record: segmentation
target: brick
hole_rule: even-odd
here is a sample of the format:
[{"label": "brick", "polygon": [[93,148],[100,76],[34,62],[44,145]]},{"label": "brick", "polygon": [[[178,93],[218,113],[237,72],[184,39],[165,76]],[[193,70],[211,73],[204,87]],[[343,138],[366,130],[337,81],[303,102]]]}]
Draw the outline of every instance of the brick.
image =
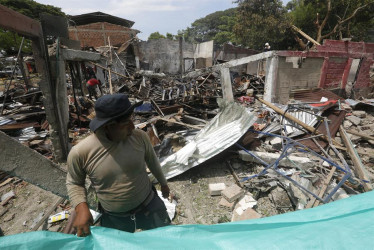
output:
[{"label": "brick", "polygon": [[223,183],[211,183],[213,184],[209,184],[209,192],[211,196],[214,196],[221,195],[221,193],[226,187],[227,186]]},{"label": "brick", "polygon": [[227,208],[231,211],[232,211],[235,205],[235,202],[228,202],[225,198],[221,198],[220,203],[219,201],[219,206],[226,208]]},{"label": "brick", "polygon": [[243,211],[240,206],[237,210],[236,208],[234,212],[233,213],[231,222],[232,221],[237,221],[246,220],[262,218],[260,217],[262,216],[253,209],[249,208]]},{"label": "brick", "polygon": [[235,201],[243,195],[243,190],[238,186],[234,184],[234,185],[231,186],[223,190],[221,194],[228,202],[233,202]]}]

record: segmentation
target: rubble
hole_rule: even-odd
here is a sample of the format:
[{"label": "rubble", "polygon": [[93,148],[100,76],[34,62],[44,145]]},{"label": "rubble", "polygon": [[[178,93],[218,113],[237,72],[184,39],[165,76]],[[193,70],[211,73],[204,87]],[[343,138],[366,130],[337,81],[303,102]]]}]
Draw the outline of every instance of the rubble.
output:
[{"label": "rubble", "polygon": [[[313,207],[372,190],[374,171],[374,127],[373,99],[345,99],[344,87],[333,92],[326,81],[331,80],[321,74],[319,86],[298,86],[276,65],[280,62],[296,71],[291,59],[299,57],[298,52],[287,51],[283,52],[270,51],[192,71],[173,74],[156,70],[141,69],[137,55],[130,59],[112,46],[94,49],[90,52],[78,50],[56,42],[50,49],[49,57],[55,60],[59,51],[65,57],[54,66],[67,71],[50,77],[61,82],[54,87],[62,91],[56,97],[44,85],[44,75],[31,72],[29,84],[22,77],[0,81],[10,89],[1,89],[0,99],[2,112],[0,119],[1,138],[11,137],[24,145],[20,153],[6,150],[8,163],[11,154],[14,163],[17,157],[26,158],[21,163],[32,162],[62,185],[66,170],[45,162],[31,154],[29,150],[38,152],[40,156],[56,162],[68,152],[68,148],[90,134],[88,124],[95,117],[94,106],[97,98],[89,94],[85,84],[92,72],[101,82],[100,89],[96,89],[97,95],[113,93],[126,93],[133,102],[142,100],[144,104],[135,110],[134,120],[136,127],[147,132],[159,158],[165,175],[178,202],[170,204],[175,224],[189,224],[193,223],[210,224],[259,218]],[[34,199],[40,211],[34,211],[32,218],[18,222],[26,230],[47,229],[51,231],[62,231],[69,222],[55,219],[52,215],[66,219],[73,212],[65,198],[51,197],[47,206],[44,199]],[[8,206],[20,199],[18,190],[29,185],[16,177],[0,176],[1,218],[10,222],[18,219]],[[269,65],[266,74],[259,72],[244,72],[230,71],[233,66],[261,66],[266,60]],[[65,192],[51,184],[42,186],[36,174],[27,179],[66,198]],[[117,66],[108,65],[111,55],[115,56]],[[8,167],[6,171],[20,175],[19,169]],[[13,147],[14,140],[2,139],[8,147]],[[318,51],[309,53],[318,59],[324,53]],[[137,47],[133,41],[121,49],[126,50],[127,46]],[[276,74],[287,80],[277,82]],[[45,225],[49,218],[50,225]]]},{"label": "rubble", "polygon": [[223,183],[211,183],[213,184],[209,184],[209,192],[211,196],[221,195],[221,193],[226,187],[227,186]]},{"label": "rubble", "polygon": [[228,187],[222,191],[222,196],[230,203],[235,201],[240,198],[243,194],[243,190],[239,187],[237,185],[233,185]]}]

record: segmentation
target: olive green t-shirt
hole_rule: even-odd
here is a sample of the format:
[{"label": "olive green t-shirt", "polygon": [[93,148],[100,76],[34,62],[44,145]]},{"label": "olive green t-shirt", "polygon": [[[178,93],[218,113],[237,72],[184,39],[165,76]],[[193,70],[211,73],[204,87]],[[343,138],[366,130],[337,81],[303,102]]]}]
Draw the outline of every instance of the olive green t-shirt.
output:
[{"label": "olive green t-shirt", "polygon": [[151,191],[152,185],[146,171],[146,165],[162,186],[167,184],[166,180],[163,174],[157,157],[151,144],[147,134],[141,130],[135,129],[130,136],[125,139],[118,142],[110,141],[102,130],[98,130],[96,133],[89,136],[72,148],[68,157],[68,172],[66,184],[69,196],[74,208],[81,202],[86,202],[86,191],[84,186],[86,175],[89,177],[96,192],[99,201],[105,210],[111,212],[126,212],[135,208],[143,202]]}]

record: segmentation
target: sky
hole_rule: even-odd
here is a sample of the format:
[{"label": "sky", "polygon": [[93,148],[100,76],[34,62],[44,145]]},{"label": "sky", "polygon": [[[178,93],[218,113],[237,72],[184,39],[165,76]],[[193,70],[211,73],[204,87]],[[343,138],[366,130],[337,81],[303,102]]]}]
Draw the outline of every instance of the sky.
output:
[{"label": "sky", "polygon": [[[35,0],[36,2],[61,8],[63,12],[69,15],[77,15],[99,11],[135,22],[133,28],[140,31],[138,37],[142,40],[147,40],[150,34],[157,31],[164,35],[168,32],[174,35],[180,30],[190,27],[195,20],[217,11],[224,10],[238,6],[231,0],[88,0],[84,1],[68,0]],[[289,1],[283,0],[284,3]]]}]

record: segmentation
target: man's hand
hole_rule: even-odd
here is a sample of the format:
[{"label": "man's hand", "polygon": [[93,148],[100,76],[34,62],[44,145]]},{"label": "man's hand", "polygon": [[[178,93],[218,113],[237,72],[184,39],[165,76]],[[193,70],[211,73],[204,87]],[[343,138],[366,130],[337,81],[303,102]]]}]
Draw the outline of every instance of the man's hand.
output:
[{"label": "man's hand", "polygon": [[78,238],[79,237],[84,237],[90,234],[90,226],[93,225],[93,218],[89,210],[88,206],[86,202],[81,202],[83,203],[78,204],[75,209],[76,213],[76,217],[72,226],[76,229]]},{"label": "man's hand", "polygon": [[161,185],[161,189],[162,195],[166,200],[168,198],[170,193],[170,189],[169,189],[168,185]]}]

